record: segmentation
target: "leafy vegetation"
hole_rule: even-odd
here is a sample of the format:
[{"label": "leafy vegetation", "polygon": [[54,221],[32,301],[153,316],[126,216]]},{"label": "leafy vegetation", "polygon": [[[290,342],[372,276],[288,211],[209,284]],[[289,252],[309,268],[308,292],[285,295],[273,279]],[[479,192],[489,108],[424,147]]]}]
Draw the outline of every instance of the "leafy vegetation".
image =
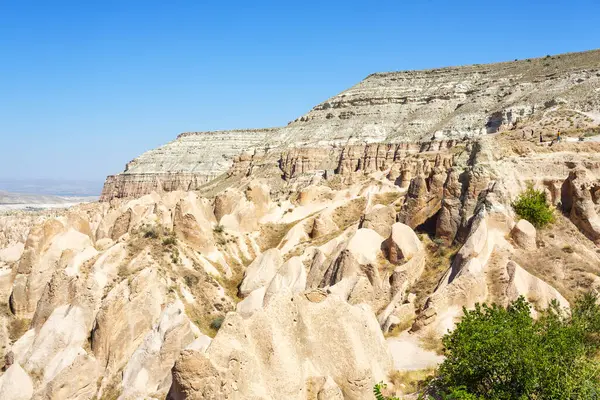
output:
[{"label": "leafy vegetation", "polygon": [[554,221],[554,217],[553,212],[546,200],[546,193],[543,191],[536,190],[531,185],[522,193],[521,193],[515,202],[511,205],[519,217],[528,221],[536,227],[539,228],[544,226]]},{"label": "leafy vegetation", "polygon": [[382,390],[386,388],[387,386],[385,383],[381,382],[377,384],[374,387],[373,391],[376,399],[379,400],[401,400],[397,397],[389,397],[385,396],[382,394]]},{"label": "leafy vegetation", "polygon": [[211,329],[218,331],[220,328],[224,320],[224,317],[218,317],[214,319],[210,324]]},{"label": "leafy vegetation", "polygon": [[144,238],[155,239],[159,237],[160,233],[156,226],[147,226],[142,229],[143,236]]},{"label": "leafy vegetation", "polygon": [[436,384],[449,393],[464,393],[457,399],[487,399],[491,400],[526,399],[591,399],[600,397],[600,378],[598,374],[600,367],[597,357],[600,350],[600,306],[596,305],[597,296],[588,294],[578,299],[569,315],[554,302],[535,319],[531,315],[531,306],[521,297],[506,308],[495,305],[477,305],[473,311],[464,310],[464,316],[454,331],[443,338],[446,359],[440,366]]},{"label": "leafy vegetation", "polygon": [[[530,304],[521,296],[506,308],[496,305],[478,305],[471,311],[464,309],[464,316],[453,332],[443,337],[445,360],[440,366],[435,376],[428,382],[427,392],[436,394],[437,398],[448,400],[507,400],[516,399],[557,400],[600,399],[600,308],[597,295],[587,294],[575,301],[570,313],[560,308],[557,302],[553,302],[547,309],[539,312],[537,319],[532,317]],[[386,387],[381,384],[374,388],[375,398],[387,400],[380,392]]]},{"label": "leafy vegetation", "polygon": [[224,232],[224,226],[219,224],[213,228],[213,232],[219,234]]},{"label": "leafy vegetation", "polygon": [[177,244],[177,239],[175,235],[172,234],[164,238],[163,239],[162,244],[165,246],[169,246],[173,245],[173,246]]}]

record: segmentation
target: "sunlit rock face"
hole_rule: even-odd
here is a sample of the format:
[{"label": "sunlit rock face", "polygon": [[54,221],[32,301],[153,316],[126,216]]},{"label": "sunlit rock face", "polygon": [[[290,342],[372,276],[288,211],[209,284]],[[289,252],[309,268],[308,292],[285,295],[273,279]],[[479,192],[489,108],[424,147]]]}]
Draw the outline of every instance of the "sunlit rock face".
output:
[{"label": "sunlit rock face", "polygon": [[[136,197],[155,191],[194,190],[228,170],[235,159],[241,157],[243,162],[253,155],[279,153],[290,148],[305,147],[318,149],[295,157],[299,170],[284,169],[284,175],[309,169],[322,169],[336,159],[336,147],[368,143],[416,143],[433,140],[470,138],[504,131],[545,117],[548,113],[559,109],[568,110],[592,121],[600,121],[600,78],[599,74],[600,50],[534,59],[494,64],[443,68],[430,70],[378,73],[372,74],[356,85],[316,106],[308,113],[280,128],[266,129],[184,133],[172,142],[143,154],[129,163],[123,173],[107,178],[102,197],[103,201],[118,197]],[[377,148],[378,158],[394,158],[393,152],[384,157]],[[345,159],[357,157],[346,150]]]}]

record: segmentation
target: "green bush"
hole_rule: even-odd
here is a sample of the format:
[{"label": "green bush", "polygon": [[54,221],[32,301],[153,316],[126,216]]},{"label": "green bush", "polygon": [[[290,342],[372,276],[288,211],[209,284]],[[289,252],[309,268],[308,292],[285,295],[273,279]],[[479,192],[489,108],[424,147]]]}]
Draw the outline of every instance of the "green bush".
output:
[{"label": "green bush", "polygon": [[553,222],[554,218],[553,212],[546,200],[546,196],[545,192],[536,190],[531,186],[529,186],[526,191],[520,194],[512,206],[514,210],[519,217],[528,221],[537,228],[545,226],[549,223]]},{"label": "green bush", "polygon": [[177,240],[176,236],[172,235],[169,235],[163,239],[162,244],[165,246],[175,245],[177,244]]},{"label": "green bush", "polygon": [[595,295],[585,295],[576,301],[569,315],[554,302],[547,310],[541,311],[538,320],[532,319],[530,305],[521,297],[506,308],[495,305],[477,305],[473,311],[464,310],[464,316],[454,331],[443,337],[446,359],[440,366],[438,375],[434,380],[438,393],[447,393],[445,399],[483,399],[494,400],[527,399],[545,400],[600,399],[600,363],[597,358],[600,348],[600,309]]},{"label": "green bush", "polygon": [[146,238],[155,239],[159,237],[160,235],[160,233],[158,229],[154,226],[148,226],[143,229],[143,237]]},{"label": "green bush", "polygon": [[216,317],[210,324],[210,328],[216,331],[218,331],[220,328],[224,320],[224,317]]},{"label": "green bush", "polygon": [[213,232],[214,232],[219,234],[224,232],[224,226],[219,224],[214,227]]}]

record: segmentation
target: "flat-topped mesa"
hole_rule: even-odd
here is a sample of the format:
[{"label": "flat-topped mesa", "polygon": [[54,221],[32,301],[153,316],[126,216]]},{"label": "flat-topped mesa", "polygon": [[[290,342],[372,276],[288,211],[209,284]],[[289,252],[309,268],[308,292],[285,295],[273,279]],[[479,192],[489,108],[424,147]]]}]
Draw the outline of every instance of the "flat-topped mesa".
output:
[{"label": "flat-topped mesa", "polygon": [[[152,191],[193,190],[229,170],[230,174],[249,174],[257,164],[257,154],[270,165],[282,159],[284,176],[289,176],[326,164],[328,158],[336,159],[337,149],[347,146],[381,143],[393,144],[404,143],[442,142],[472,138],[524,127],[542,130],[556,129],[558,120],[565,122],[572,119],[564,113],[577,114],[592,124],[600,124],[600,50],[518,61],[417,71],[378,73],[370,75],[360,83],[314,107],[311,111],[282,128],[182,133],[175,141],[145,153],[128,164],[124,173],[108,177],[100,200],[144,195]],[[295,154],[288,151],[296,148],[314,149]],[[311,154],[318,157],[312,161]]]},{"label": "flat-topped mesa", "polygon": [[144,153],[127,164],[124,172],[107,177],[100,200],[107,201],[113,198],[136,197],[147,194],[153,191],[194,190],[231,168],[233,158],[243,151],[252,149],[264,142],[271,136],[277,133],[277,128],[255,129],[206,132],[188,132],[180,134],[176,140]]}]

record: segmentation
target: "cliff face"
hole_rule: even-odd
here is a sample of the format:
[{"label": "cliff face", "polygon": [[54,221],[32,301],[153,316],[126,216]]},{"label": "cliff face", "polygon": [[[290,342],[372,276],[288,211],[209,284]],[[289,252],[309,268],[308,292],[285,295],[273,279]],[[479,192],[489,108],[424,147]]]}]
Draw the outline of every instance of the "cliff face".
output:
[{"label": "cliff face", "polygon": [[112,198],[137,197],[155,191],[159,192],[177,190],[196,190],[201,186],[231,168],[233,157],[247,149],[251,149],[265,142],[279,130],[275,129],[261,129],[253,130],[244,130],[205,132],[189,132],[181,134],[173,141],[158,148],[148,151],[127,164],[124,172],[107,178],[101,196],[101,201],[106,201]]},{"label": "cliff face", "polygon": [[[420,148],[420,144],[477,137],[524,127],[534,129],[537,134],[556,128],[558,120],[584,119],[585,127],[600,121],[600,50],[496,64],[455,67],[430,70],[381,73],[371,75],[355,86],[314,107],[310,112],[282,128],[181,134],[175,141],[145,153],[128,164],[123,173],[107,178],[101,200],[142,195],[153,191],[194,190],[233,167],[233,173],[246,172],[248,165],[259,158],[274,163],[281,159],[282,174],[286,179],[295,173],[316,169],[335,169],[341,150],[355,154],[348,146],[376,143],[410,143],[401,145],[413,149]],[[293,171],[289,169],[290,162],[298,168]],[[376,152],[392,150],[380,148]],[[573,128],[572,124],[560,129]],[[375,151],[372,146],[365,151]]]}]

